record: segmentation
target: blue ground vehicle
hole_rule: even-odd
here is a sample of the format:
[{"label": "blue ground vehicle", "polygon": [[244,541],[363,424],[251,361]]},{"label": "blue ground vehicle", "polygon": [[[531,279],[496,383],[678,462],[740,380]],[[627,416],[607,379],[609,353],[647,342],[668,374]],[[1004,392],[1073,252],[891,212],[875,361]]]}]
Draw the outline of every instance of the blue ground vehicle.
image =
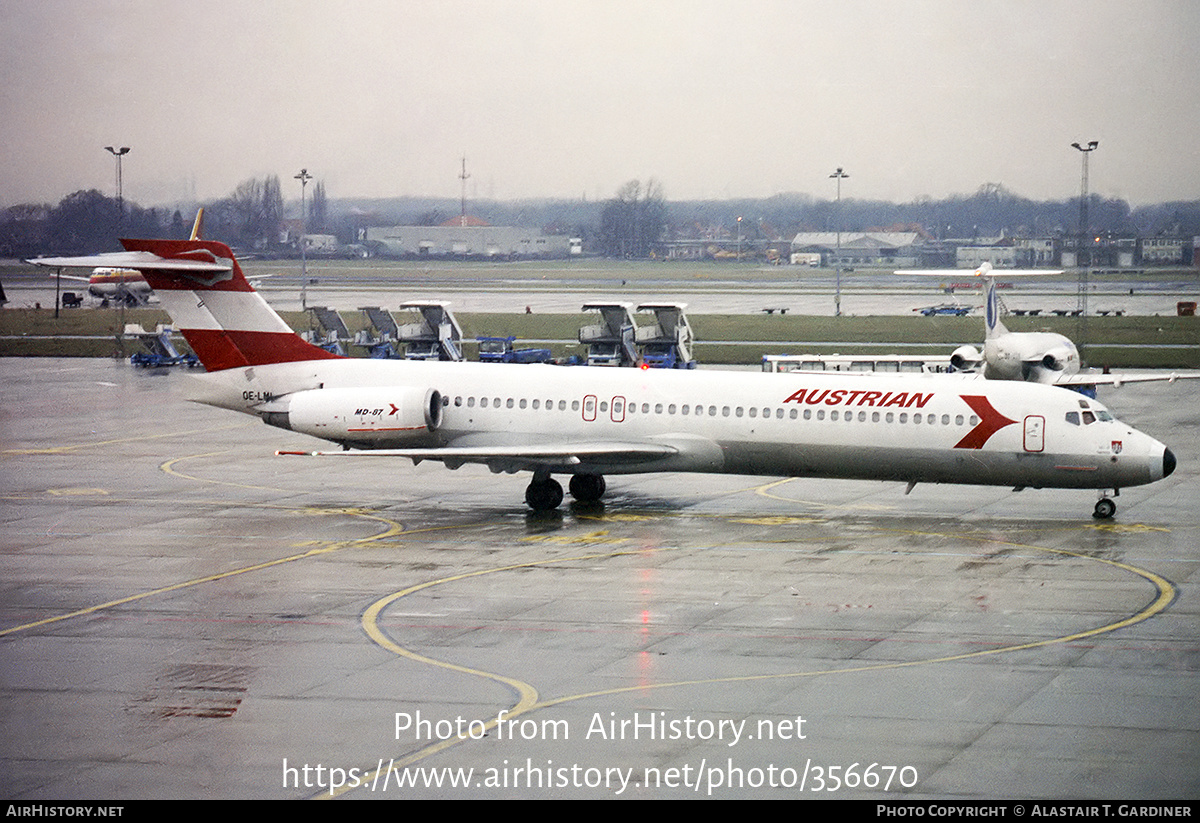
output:
[{"label": "blue ground vehicle", "polygon": [[479,358],[481,362],[502,363],[544,363],[553,361],[551,349],[515,349],[515,336],[499,337],[490,337],[482,336],[477,338],[479,346]]}]

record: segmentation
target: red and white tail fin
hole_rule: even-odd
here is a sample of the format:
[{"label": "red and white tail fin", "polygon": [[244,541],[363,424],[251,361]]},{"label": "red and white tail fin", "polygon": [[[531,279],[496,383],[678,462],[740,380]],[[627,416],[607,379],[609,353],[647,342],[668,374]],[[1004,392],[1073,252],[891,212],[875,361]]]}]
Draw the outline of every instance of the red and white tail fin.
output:
[{"label": "red and white tail fin", "polygon": [[[147,260],[130,266],[141,271],[180,331],[208,371],[287,362],[334,359],[339,357],[307,342],[295,333],[250,285],[228,246],[220,242],[197,239],[181,240],[122,239],[122,244],[128,252],[143,253]],[[187,261],[211,264],[211,271],[183,268]],[[199,217],[193,233],[199,234]]]}]

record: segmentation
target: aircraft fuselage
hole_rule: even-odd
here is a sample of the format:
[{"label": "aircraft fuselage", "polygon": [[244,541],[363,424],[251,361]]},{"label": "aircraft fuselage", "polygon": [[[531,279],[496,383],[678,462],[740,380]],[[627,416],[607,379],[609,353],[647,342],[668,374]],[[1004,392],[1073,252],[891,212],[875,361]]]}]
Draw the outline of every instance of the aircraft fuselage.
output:
[{"label": "aircraft fuselage", "polygon": [[[537,470],[571,473],[621,474],[660,471],[686,471],[1067,488],[1117,488],[1152,482],[1170,473],[1175,460],[1160,442],[1112,418],[1100,403],[1061,388],[985,380],[973,375],[783,375],[711,370],[693,372],[397,361],[343,360],[276,364],[204,374],[195,400],[263,417],[267,422],[357,449],[494,449],[492,458],[451,462],[484,462],[497,471]],[[556,462],[503,456],[502,449],[527,444],[651,443],[669,447],[671,452],[634,461],[584,457]],[[441,415],[433,424],[425,404],[436,395]]]}]

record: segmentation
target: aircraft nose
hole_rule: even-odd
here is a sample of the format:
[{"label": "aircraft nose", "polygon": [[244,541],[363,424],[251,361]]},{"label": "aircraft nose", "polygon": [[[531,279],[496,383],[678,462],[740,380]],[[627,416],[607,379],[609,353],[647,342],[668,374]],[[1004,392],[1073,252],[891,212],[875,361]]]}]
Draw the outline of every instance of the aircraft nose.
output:
[{"label": "aircraft nose", "polygon": [[1164,448],[1162,463],[1162,475],[1164,478],[1172,474],[1176,467],[1176,459],[1170,448]]}]

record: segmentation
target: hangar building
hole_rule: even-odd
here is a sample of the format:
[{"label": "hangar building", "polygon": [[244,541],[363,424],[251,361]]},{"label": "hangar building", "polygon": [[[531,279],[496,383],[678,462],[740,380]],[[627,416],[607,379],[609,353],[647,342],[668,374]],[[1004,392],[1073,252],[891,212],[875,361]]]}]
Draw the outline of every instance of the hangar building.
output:
[{"label": "hangar building", "polygon": [[438,226],[399,226],[367,228],[365,240],[374,247],[379,254],[398,257],[487,257],[564,258],[572,255],[573,240],[565,235],[547,235],[541,229],[507,226],[492,226],[475,217],[457,217]]}]

